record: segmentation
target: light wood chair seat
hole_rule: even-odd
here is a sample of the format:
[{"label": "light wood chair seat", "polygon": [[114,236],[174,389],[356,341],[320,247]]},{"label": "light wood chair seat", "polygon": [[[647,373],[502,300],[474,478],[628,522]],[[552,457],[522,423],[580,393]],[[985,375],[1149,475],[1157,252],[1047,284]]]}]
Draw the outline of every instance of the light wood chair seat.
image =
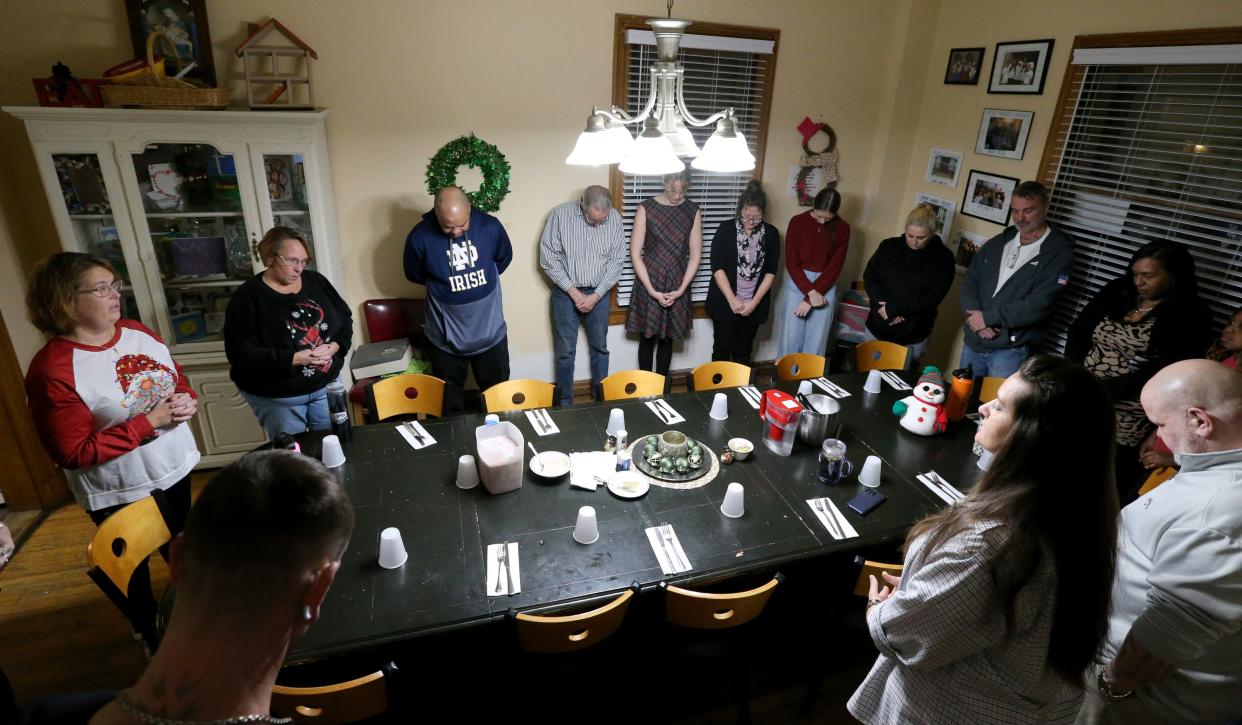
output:
[{"label": "light wood chair seat", "polygon": [[739,626],[753,620],[763,611],[775,588],[784,578],[778,574],[764,584],[751,590],[729,593],[711,593],[695,591],[672,585],[666,585],[666,618],[671,624],[694,629],[725,629]]},{"label": "light wood chair seat", "polygon": [[1006,378],[1000,377],[988,376],[982,378],[980,385],[979,402],[981,405],[996,399],[999,388]]},{"label": "light wood chair seat", "polygon": [[604,401],[620,400],[632,398],[663,395],[665,388],[666,380],[665,376],[653,372],[640,370],[629,370],[615,373],[601,380]]},{"label": "light wood chair seat", "polygon": [[750,367],[737,363],[726,361],[713,361],[697,366],[692,372],[691,378],[694,391],[710,390],[727,387],[737,387],[749,385],[751,380],[752,371]]},{"label": "light wood chair seat", "polygon": [[487,412],[492,413],[550,407],[553,403],[555,386],[549,382],[532,379],[517,379],[497,384],[482,392]]},{"label": "light wood chair seat", "polygon": [[389,710],[388,682],[396,667],[391,663],[383,669],[346,682],[317,687],[290,687],[278,685],[273,686],[271,714],[278,717],[290,717],[297,723],[314,723],[318,725],[333,725],[356,722],[384,714]]},{"label": "light wood chair seat", "polygon": [[805,353],[790,353],[779,359],[776,363],[776,375],[778,382],[787,382],[821,377],[825,374],[826,358],[822,356]]},{"label": "light wood chair seat", "polygon": [[874,369],[893,370],[904,370],[908,356],[908,349],[904,346],[882,340],[873,340],[861,343],[855,347],[856,370],[864,372]]},{"label": "light wood chair seat", "polygon": [[445,382],[433,376],[418,374],[401,374],[379,380],[367,387],[367,398],[370,410],[376,421],[382,421],[397,415],[419,414],[441,417],[444,396]]},{"label": "light wood chair seat", "polygon": [[860,566],[860,572],[854,590],[854,594],[865,598],[869,596],[870,586],[869,576],[874,575],[881,587],[888,585],[880,574],[885,573],[894,576],[901,576],[904,569],[904,564],[893,564],[862,559],[858,557],[854,562]]},{"label": "light wood chair seat", "polygon": [[598,644],[616,632],[621,626],[634,593],[633,589],[628,589],[606,604],[588,611],[564,616],[548,616],[519,613],[514,616],[519,642],[524,651],[539,653],[559,653],[577,651]]},{"label": "light wood chair seat", "polygon": [[137,596],[131,597],[130,587],[133,576],[138,567],[163,546],[171,541],[173,534],[167,522],[169,506],[162,490],[156,489],[148,496],[118,510],[101,523],[88,545],[87,554],[88,575],[125,616],[148,648],[154,650],[159,639],[155,624],[157,605],[148,586]]},{"label": "light wood chair seat", "polygon": [[1142,496],[1148,493],[1174,477],[1180,470],[1175,467],[1161,467],[1163,468],[1154,469],[1141,487],[1138,492],[1138,496]]}]

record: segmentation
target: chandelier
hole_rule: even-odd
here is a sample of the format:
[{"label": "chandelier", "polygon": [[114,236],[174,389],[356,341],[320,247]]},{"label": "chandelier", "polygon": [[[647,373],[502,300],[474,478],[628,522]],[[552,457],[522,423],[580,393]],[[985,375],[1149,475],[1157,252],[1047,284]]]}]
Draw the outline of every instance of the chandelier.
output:
[{"label": "chandelier", "polygon": [[[681,171],[686,167],[680,157],[692,158],[691,167],[702,171],[735,172],[753,170],[755,159],[738,129],[732,108],[726,108],[700,120],[687,109],[683,93],[684,68],[677,59],[680,42],[690,21],[671,18],[673,1],[668,0],[668,19],[647,19],[655,35],[657,58],[650,69],[651,81],[650,93],[641,112],[634,117],[615,105],[606,110],[595,106],[566,163],[573,165],[604,165],[619,163],[620,172],[636,175],[659,175]],[[714,123],[715,129],[700,151],[687,126],[704,127]],[[626,125],[642,126],[637,138],[631,136]]]}]

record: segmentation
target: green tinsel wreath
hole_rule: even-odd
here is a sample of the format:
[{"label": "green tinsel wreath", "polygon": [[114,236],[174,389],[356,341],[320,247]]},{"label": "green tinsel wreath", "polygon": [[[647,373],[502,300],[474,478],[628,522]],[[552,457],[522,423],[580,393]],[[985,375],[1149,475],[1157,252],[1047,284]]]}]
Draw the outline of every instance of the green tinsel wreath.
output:
[{"label": "green tinsel wreath", "polygon": [[446,144],[431,158],[426,171],[427,190],[432,195],[444,187],[455,185],[458,168],[464,165],[479,169],[484,178],[478,191],[466,192],[472,204],[483,211],[495,212],[509,192],[509,181],[510,165],[497,147],[472,135],[462,136]]}]

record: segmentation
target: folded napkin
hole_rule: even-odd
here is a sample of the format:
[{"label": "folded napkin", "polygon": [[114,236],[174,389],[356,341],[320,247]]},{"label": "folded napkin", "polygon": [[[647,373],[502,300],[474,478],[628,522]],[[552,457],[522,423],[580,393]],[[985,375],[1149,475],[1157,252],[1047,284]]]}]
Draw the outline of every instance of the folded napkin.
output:
[{"label": "folded napkin", "polygon": [[760,406],[760,402],[762,395],[755,386],[744,386],[737,389],[744,399],[749,403],[752,408],[757,410]]},{"label": "folded napkin", "polygon": [[925,473],[917,474],[915,477],[938,497],[950,504],[965,498],[965,494],[953,487],[944,479],[933,471]]},{"label": "folded napkin", "polygon": [[601,483],[606,482],[616,469],[616,454],[603,451],[591,451],[589,452],[570,452],[571,470],[570,485],[576,487],[594,491]]},{"label": "folded napkin", "polygon": [[409,421],[396,426],[396,429],[411,446],[416,449],[421,449],[435,444],[436,440],[426,431],[418,421]]},{"label": "folded napkin", "polygon": [[645,531],[657,559],[664,574],[669,575],[689,571],[693,569],[672,526],[664,523],[664,525],[649,527]]},{"label": "folded napkin", "polygon": [[905,382],[897,373],[890,371],[880,371],[881,378],[896,390],[911,390],[912,386]]},{"label": "folded napkin", "polygon": [[[487,586],[487,596],[502,596],[516,594],[521,591],[520,578],[519,547],[517,542],[507,542],[503,544],[492,544],[488,547],[485,586]],[[499,553],[503,546],[506,551],[506,560],[503,566],[499,561]],[[513,586],[509,588],[511,579]]]},{"label": "folded napkin", "polygon": [[646,404],[663,424],[673,424],[685,421],[683,416],[676,412],[667,402],[662,399],[652,401],[648,401]]},{"label": "folded napkin", "polygon": [[827,394],[832,397],[839,399],[847,397],[851,395],[848,391],[823,377],[812,379],[812,382],[823,390]]},{"label": "folded napkin", "polygon": [[853,528],[830,498],[810,498],[806,502],[820,522],[833,538],[839,540],[849,538],[855,538],[859,536],[858,532]]},{"label": "folded napkin", "polygon": [[553,421],[547,409],[536,409],[532,410],[526,410],[525,414],[532,428],[538,435],[543,436],[559,433],[559,429]]}]

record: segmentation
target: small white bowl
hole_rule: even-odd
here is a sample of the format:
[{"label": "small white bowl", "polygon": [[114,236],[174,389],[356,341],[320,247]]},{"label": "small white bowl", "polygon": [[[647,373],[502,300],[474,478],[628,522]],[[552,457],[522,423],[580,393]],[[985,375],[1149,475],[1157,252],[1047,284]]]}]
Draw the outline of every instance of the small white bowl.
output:
[{"label": "small white bowl", "polygon": [[733,438],[728,441],[728,448],[733,452],[735,460],[739,461],[746,460],[753,450],[754,446],[749,440],[742,438]]}]

